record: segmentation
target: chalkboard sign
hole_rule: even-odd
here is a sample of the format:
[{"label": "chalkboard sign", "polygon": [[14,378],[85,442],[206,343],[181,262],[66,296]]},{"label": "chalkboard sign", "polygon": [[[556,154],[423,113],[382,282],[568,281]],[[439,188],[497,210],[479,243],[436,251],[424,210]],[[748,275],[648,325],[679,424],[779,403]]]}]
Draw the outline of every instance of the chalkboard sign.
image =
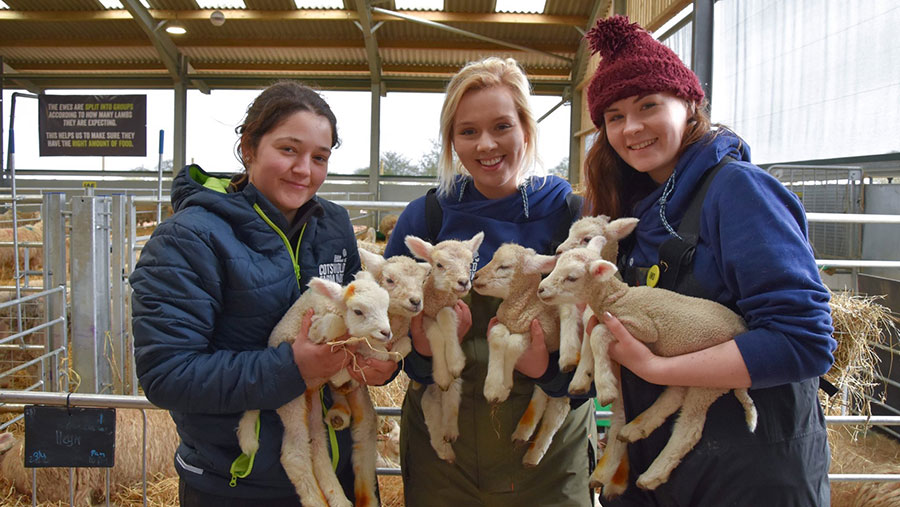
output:
[{"label": "chalkboard sign", "polygon": [[29,468],[38,467],[113,467],[115,454],[115,428],[116,414],[115,409],[53,407],[29,405],[24,409],[25,421],[25,443],[24,466]]}]

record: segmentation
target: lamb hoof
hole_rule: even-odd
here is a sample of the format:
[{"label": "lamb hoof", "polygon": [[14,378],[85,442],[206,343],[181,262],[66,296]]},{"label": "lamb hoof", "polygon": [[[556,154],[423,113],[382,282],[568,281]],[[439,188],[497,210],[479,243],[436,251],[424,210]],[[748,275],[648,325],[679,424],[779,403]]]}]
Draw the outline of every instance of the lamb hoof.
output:
[{"label": "lamb hoof", "polygon": [[560,364],[560,371],[567,373],[572,371],[576,368],[576,364],[572,363],[570,364]]},{"label": "lamb hoof", "polygon": [[455,453],[449,443],[444,442],[443,445],[436,446],[435,450],[439,458],[451,464],[455,463]]},{"label": "lamb hoof", "polygon": [[497,404],[502,402],[506,400],[510,394],[510,390],[503,387],[495,387],[486,385],[484,389],[484,395],[486,400],[491,404]]},{"label": "lamb hoof", "polygon": [[331,410],[326,416],[329,425],[334,429],[339,431],[344,429],[348,427],[350,421],[348,415],[344,413],[331,414]]},{"label": "lamb hoof", "polygon": [[630,443],[646,438],[647,434],[643,431],[630,424],[626,424],[620,431],[617,436],[618,440],[623,442]]},{"label": "lamb hoof", "polygon": [[647,490],[655,490],[659,486],[665,482],[667,478],[663,477],[649,476],[649,478],[647,472],[639,476],[635,484],[642,489]]},{"label": "lamb hoof", "polygon": [[571,384],[568,391],[570,395],[582,395],[588,392],[588,388],[583,387],[579,386],[573,386]]},{"label": "lamb hoof", "polygon": [[618,396],[618,392],[616,388],[606,388],[602,389],[598,389],[596,398],[601,406],[606,406],[612,404],[616,400]]},{"label": "lamb hoof", "polygon": [[[626,486],[625,484],[611,484],[602,487],[601,496],[607,499],[612,499],[619,496],[625,492]],[[593,488],[599,487],[592,484]]]}]

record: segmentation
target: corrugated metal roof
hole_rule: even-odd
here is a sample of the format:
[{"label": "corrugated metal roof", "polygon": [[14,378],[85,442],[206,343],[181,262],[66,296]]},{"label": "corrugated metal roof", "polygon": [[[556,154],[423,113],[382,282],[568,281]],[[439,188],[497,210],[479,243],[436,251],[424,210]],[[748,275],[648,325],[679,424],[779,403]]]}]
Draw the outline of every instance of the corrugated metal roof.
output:
[{"label": "corrugated metal roof", "polygon": [[[28,85],[36,91],[85,83],[81,76],[91,76],[98,86],[157,87],[166,85],[159,78],[161,68],[175,73],[177,54],[186,56],[194,73],[186,76],[193,86],[214,74],[210,87],[247,86],[248,77],[324,76],[336,88],[368,89],[373,78],[355,0],[344,0],[345,10],[297,10],[292,0],[245,0],[246,9],[222,9],[226,21],[218,27],[208,21],[213,9],[199,9],[194,0],[148,0],[151,8],[134,17],[128,9],[104,9],[97,0],[6,0],[11,9],[0,11],[0,49],[6,86]],[[590,0],[548,0],[544,14],[494,14],[492,0],[445,0],[444,11],[402,11],[432,24],[428,25],[398,18],[382,12],[368,11],[382,68],[386,89],[414,89],[441,90],[446,80],[463,64],[490,54],[517,58],[533,79],[546,83],[545,93],[571,85],[571,66],[583,38],[577,28],[586,29],[597,2]],[[184,36],[172,36],[164,32],[165,25],[177,21],[189,30]],[[392,1],[365,3],[390,10]],[[117,77],[127,73],[131,76],[123,82]],[[142,73],[149,77],[143,84],[138,76]],[[172,83],[178,77],[168,74]],[[600,0],[607,7],[611,0]],[[474,34],[476,39],[458,30]]]}]

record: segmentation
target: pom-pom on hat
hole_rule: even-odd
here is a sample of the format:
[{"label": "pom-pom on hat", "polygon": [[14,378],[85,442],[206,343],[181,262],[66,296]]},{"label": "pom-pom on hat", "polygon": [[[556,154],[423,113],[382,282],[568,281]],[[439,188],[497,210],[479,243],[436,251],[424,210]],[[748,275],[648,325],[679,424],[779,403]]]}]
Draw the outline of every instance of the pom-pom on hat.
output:
[{"label": "pom-pom on hat", "polygon": [[585,36],[589,41],[593,53],[599,53],[602,58],[588,88],[587,100],[593,123],[600,129],[604,123],[603,113],[614,102],[632,96],[663,92],[668,92],[691,102],[701,102],[704,94],[696,75],[688,69],[673,51],[656,40],[636,23],[630,23],[627,17],[617,15],[606,19],[601,19]]}]

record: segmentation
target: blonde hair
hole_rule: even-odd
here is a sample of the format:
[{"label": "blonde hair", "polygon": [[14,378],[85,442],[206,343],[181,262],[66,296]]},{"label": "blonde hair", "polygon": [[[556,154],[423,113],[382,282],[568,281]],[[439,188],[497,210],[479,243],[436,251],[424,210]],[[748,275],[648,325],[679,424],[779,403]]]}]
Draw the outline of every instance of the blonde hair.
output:
[{"label": "blonde hair", "polygon": [[468,63],[451,79],[447,87],[440,120],[441,151],[438,163],[439,178],[438,193],[443,196],[450,195],[456,174],[470,175],[460,162],[453,162],[453,127],[458,106],[463,96],[469,91],[486,89],[497,86],[504,86],[510,90],[526,139],[525,154],[515,182],[520,185],[533,171],[538,161],[536,149],[537,139],[537,123],[531,110],[528,100],[532,88],[524,72],[515,60],[511,58],[488,57],[478,61]]}]

